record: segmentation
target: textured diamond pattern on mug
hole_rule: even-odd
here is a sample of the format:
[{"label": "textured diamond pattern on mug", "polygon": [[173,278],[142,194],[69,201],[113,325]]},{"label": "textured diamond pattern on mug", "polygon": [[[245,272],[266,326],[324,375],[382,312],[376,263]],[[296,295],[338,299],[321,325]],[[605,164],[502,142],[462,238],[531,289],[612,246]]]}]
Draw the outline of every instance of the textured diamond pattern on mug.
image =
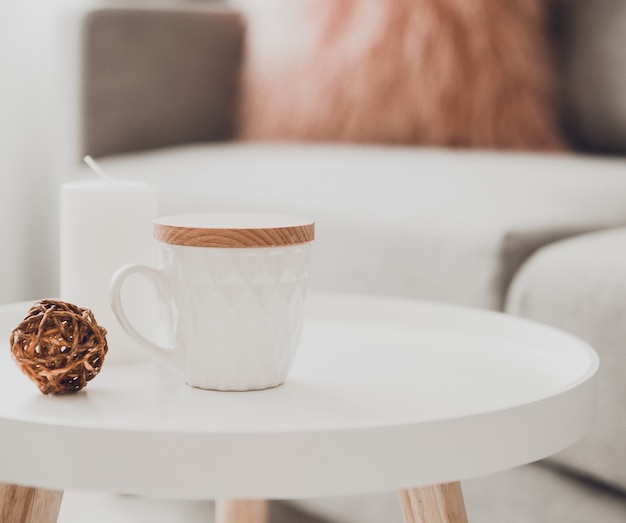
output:
[{"label": "textured diamond pattern on mug", "polygon": [[193,374],[194,367],[213,368],[212,380],[232,384],[233,380],[249,383],[258,372],[260,368],[275,367],[277,383],[284,380],[292,363],[294,350],[300,335],[300,319],[310,280],[310,245],[301,245],[281,248],[241,249],[202,249],[200,254],[197,249],[189,246],[189,256],[180,256],[181,247],[177,245],[179,256],[165,258],[178,265],[173,272],[180,275],[175,284],[181,286],[176,293],[180,298],[175,315],[187,321],[179,323],[176,336],[179,346],[206,347],[193,358],[186,358],[189,372]]}]

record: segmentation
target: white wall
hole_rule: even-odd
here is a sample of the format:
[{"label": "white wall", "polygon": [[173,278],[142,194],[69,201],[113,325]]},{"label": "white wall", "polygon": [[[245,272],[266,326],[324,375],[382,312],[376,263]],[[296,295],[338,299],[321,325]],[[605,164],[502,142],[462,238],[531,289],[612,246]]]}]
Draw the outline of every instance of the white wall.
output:
[{"label": "white wall", "polygon": [[1,0],[0,5],[0,298],[0,303],[57,295],[58,286],[58,187],[69,171],[77,164],[79,156],[79,119],[80,21],[86,9],[97,2],[88,0]]},{"label": "white wall", "polygon": [[80,47],[81,21],[88,10],[101,5],[136,6],[177,4],[180,0],[0,0],[0,303],[57,296],[59,272],[58,232],[59,210],[59,185],[70,178],[80,164],[80,77],[81,55]]}]

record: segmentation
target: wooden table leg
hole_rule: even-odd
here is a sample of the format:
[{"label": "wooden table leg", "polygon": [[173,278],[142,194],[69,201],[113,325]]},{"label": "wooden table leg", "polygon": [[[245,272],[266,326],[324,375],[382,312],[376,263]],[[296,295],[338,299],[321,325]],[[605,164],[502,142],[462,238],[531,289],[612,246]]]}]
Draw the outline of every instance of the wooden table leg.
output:
[{"label": "wooden table leg", "polygon": [[0,484],[0,523],[56,523],[63,495],[63,491],[50,490],[6,484]]},{"label": "wooden table leg", "polygon": [[468,523],[460,482],[403,490],[399,493],[403,516],[405,523]]},{"label": "wooden table leg", "polygon": [[268,523],[269,502],[265,500],[216,500],[216,523]]}]

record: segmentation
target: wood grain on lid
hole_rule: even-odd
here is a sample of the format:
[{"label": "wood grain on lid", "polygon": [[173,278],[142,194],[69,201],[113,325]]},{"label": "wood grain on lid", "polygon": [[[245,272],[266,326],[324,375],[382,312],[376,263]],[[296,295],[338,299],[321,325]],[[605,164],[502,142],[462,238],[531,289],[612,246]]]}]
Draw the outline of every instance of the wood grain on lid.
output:
[{"label": "wood grain on lid", "polygon": [[157,218],[154,223],[154,238],[161,242],[177,245],[207,247],[234,248],[275,247],[302,244],[314,241],[314,224],[312,220],[290,215],[227,213],[208,213],[203,214],[177,215]]}]

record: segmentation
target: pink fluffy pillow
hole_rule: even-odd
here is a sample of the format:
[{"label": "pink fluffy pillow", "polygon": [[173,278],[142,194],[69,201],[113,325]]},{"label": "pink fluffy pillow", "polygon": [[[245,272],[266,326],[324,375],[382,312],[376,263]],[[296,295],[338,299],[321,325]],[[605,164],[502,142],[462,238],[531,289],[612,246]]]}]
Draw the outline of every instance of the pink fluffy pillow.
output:
[{"label": "pink fluffy pillow", "polygon": [[241,88],[240,136],[245,139],[343,141],[518,149],[553,149],[562,147],[558,124],[555,85],[544,26],[543,0],[239,0],[249,25]]}]

